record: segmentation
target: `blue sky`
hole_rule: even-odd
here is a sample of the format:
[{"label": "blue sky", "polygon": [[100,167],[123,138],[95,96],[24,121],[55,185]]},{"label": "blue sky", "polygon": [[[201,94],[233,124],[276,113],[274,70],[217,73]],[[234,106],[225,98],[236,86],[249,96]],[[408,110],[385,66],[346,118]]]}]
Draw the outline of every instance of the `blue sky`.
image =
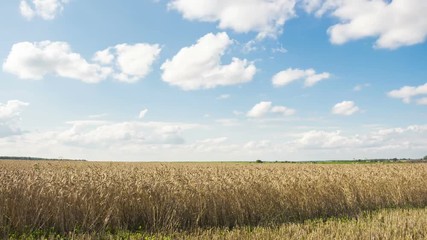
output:
[{"label": "blue sky", "polygon": [[214,0],[105,1],[57,0],[23,0],[0,2],[0,53],[2,64],[0,75],[0,155],[76,158],[95,160],[170,160],[295,160],[423,157],[427,153],[427,16],[427,3],[423,0],[359,0],[258,0],[236,1]]}]

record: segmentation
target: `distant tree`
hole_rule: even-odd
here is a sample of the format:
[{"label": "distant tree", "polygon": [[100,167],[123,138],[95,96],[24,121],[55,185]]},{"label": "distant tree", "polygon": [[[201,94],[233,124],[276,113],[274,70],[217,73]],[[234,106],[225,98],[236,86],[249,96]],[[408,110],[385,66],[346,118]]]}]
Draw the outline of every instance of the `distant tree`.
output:
[{"label": "distant tree", "polygon": [[255,161],[257,162],[255,163],[263,163],[263,161],[259,159]]},{"label": "distant tree", "polygon": [[423,160],[427,160],[427,155],[425,156],[424,156]]}]

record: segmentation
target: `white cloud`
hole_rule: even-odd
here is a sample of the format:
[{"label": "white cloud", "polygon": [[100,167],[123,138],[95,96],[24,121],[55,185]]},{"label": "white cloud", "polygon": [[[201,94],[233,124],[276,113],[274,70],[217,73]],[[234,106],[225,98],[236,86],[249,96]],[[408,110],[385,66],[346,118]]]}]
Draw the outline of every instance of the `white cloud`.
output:
[{"label": "white cloud", "polygon": [[35,15],[36,14],[34,10],[32,8],[28,3],[27,1],[21,1],[19,6],[21,15],[28,19],[28,20],[32,19]]},{"label": "white cloud", "polygon": [[[311,13],[315,12],[317,9],[316,15],[320,16],[321,14],[325,13],[324,12],[320,12],[321,9],[320,9],[322,6],[322,2],[324,7],[325,4],[329,2],[325,0],[302,0],[301,3],[303,8],[306,12]],[[319,13],[319,12],[321,13],[320,15]]]},{"label": "white cloud", "polygon": [[95,53],[93,58],[92,59],[93,61],[98,62],[101,64],[106,65],[111,64],[113,61],[115,57],[110,51],[110,48],[107,48],[107,49],[99,51]]},{"label": "white cloud", "polygon": [[173,0],[168,4],[168,8],[176,10],[182,14],[185,19],[207,22],[218,22],[219,29],[231,29],[240,33],[253,32],[257,32],[259,40],[268,36],[274,37],[281,31],[286,21],[295,16],[294,7],[297,0],[237,0],[233,1],[223,0],[206,0],[202,1],[196,0]]},{"label": "white cloud", "polygon": [[[415,86],[417,87],[411,86],[405,86],[397,90],[393,90],[387,93],[389,97],[401,99],[402,101],[406,103],[410,103],[411,102],[411,98],[421,95],[427,95],[427,83],[423,84],[425,85]],[[423,102],[422,98],[419,101]]]},{"label": "white cloud", "polygon": [[340,131],[334,131],[330,132],[317,130],[312,130],[301,134],[302,136],[296,142],[299,147],[306,148],[332,148],[355,147],[361,144],[361,140],[355,137],[347,137],[342,135]]},{"label": "white cloud", "polygon": [[95,63],[90,63],[79,54],[72,51],[68,43],[64,42],[43,41],[34,43],[26,42],[22,42],[14,44],[7,58],[3,64],[3,71],[17,75],[19,78],[39,80],[49,74],[53,74],[58,76],[80,80],[87,83],[97,83],[111,76],[120,81],[131,83],[135,82],[143,78],[151,71],[151,67],[161,50],[158,44],[149,45],[151,44],[140,43],[132,45],[124,44],[120,44],[95,53],[92,59]]},{"label": "white cloud", "polygon": [[130,141],[144,141],[144,136],[143,132],[139,129],[137,124],[133,122],[112,123],[99,121],[76,121],[67,123],[72,127],[58,134],[58,139],[65,144],[69,144],[85,146],[102,145],[108,145],[120,142],[124,143]]},{"label": "white cloud", "polygon": [[191,129],[198,128],[199,126],[195,124],[164,122],[150,122],[132,121],[118,122],[96,121],[92,121],[72,121],[67,123],[72,126],[71,127],[63,131],[56,132],[56,138],[60,143],[83,147],[93,146],[100,146],[107,147],[119,145],[158,144],[183,144],[185,141],[182,135],[183,131]]},{"label": "white cloud", "polygon": [[208,138],[194,142],[194,143],[188,145],[187,148],[193,152],[199,152],[203,153],[210,152],[214,152],[219,150],[223,150],[224,146],[227,146],[226,142],[228,141],[228,137],[219,137],[215,138]]},{"label": "white cloud", "polygon": [[73,52],[68,44],[64,42],[57,42],[44,41],[36,43],[22,42],[14,44],[7,58],[3,64],[3,70],[16,75],[20,78],[25,79],[32,79],[37,80],[41,79],[48,74],[55,74],[62,77],[77,79],[89,83],[96,83],[105,79],[112,71],[110,68],[103,67],[97,64],[93,64],[89,63],[78,54]]},{"label": "white cloud", "polygon": [[272,107],[272,102],[268,102],[262,101],[264,102],[261,102],[252,107],[252,108],[247,114],[248,117],[257,118],[265,116],[271,109]]},{"label": "white cloud", "polygon": [[[357,129],[357,135],[352,128],[350,132],[343,130],[325,130],[319,129],[300,132],[298,128],[290,128],[284,131],[274,128],[275,135],[269,135],[263,130],[259,136],[249,128],[242,128],[252,139],[244,139],[235,135],[228,136],[231,132],[221,126],[213,132],[205,127],[197,124],[185,123],[128,121],[121,122],[93,121],[70,121],[65,129],[46,131],[22,132],[18,135],[10,135],[0,138],[0,148],[5,155],[18,155],[75,158],[94,160],[106,160],[121,161],[125,160],[152,161],[193,161],[216,160],[249,160],[253,161],[258,158],[265,160],[303,160],[368,158],[419,157],[424,156],[427,148],[427,125],[414,125],[405,127],[385,128],[376,126],[374,130],[365,132],[366,129]],[[191,134],[196,134],[197,138],[190,141]],[[207,129],[211,136],[203,136]]]},{"label": "white cloud", "polygon": [[425,41],[427,34],[427,17],[424,13],[427,9],[427,2],[423,0],[395,0],[391,1],[379,0],[299,0],[251,0],[245,1],[207,0],[203,1],[191,0],[171,0],[167,7],[181,13],[185,19],[207,22],[218,22],[219,29],[231,29],[239,33],[258,32],[258,40],[267,36],[274,37],[280,34],[286,21],[295,16],[295,3],[300,2],[306,11],[320,17],[327,13],[338,19],[339,23],[332,26],[328,29],[331,42],[335,44],[341,44],[354,40],[371,37],[377,38],[375,47],[394,49],[399,47],[417,44]]},{"label": "white cloud", "polygon": [[338,19],[339,23],[332,26],[328,29],[331,42],[335,44],[341,44],[354,40],[371,37],[377,38],[375,47],[394,49],[399,47],[421,43],[425,41],[427,34],[427,17],[424,13],[427,9],[427,2],[423,0],[396,0],[392,1],[378,0],[299,0],[251,0],[245,1],[207,0],[203,1],[191,0],[171,0],[167,7],[181,13],[185,19],[207,22],[218,22],[219,29],[231,29],[239,33],[258,32],[258,40],[268,36],[274,37],[280,34],[286,21],[295,16],[295,3],[300,2],[306,11],[320,17],[327,13]]},{"label": "white cloud", "polygon": [[333,108],[332,109],[332,113],[338,115],[342,115],[349,116],[361,110],[357,107],[353,101],[342,101],[342,102],[335,104]]},{"label": "white cloud", "polygon": [[304,84],[306,87],[310,87],[315,85],[318,82],[322,80],[330,78],[330,73],[326,72],[321,73],[317,74],[314,69],[309,69],[305,70],[289,68],[287,69],[279,72],[273,76],[272,81],[273,85],[277,87],[284,86],[291,83],[292,82],[300,80],[304,80]]},{"label": "white cloud", "polygon": [[68,0],[21,0],[20,3],[20,7],[19,5],[21,15],[30,20],[36,16],[40,17],[45,20],[51,20],[55,18],[57,14],[62,12],[65,4],[68,3]]},{"label": "white cloud", "polygon": [[101,51],[96,52],[93,58],[93,60],[105,65],[114,63],[117,70],[113,75],[116,80],[124,82],[132,83],[136,82],[145,77],[151,72],[151,69],[154,62],[158,57],[161,51],[160,45],[156,44],[138,43],[133,45],[125,44],[119,44],[113,47],[110,47]]},{"label": "white cloud", "polygon": [[23,109],[29,105],[28,103],[17,100],[10,100],[5,103],[0,103],[0,137],[2,137],[17,134],[22,132],[18,126],[17,128],[17,124],[20,119],[20,116]]},{"label": "white cloud", "polygon": [[14,118],[19,117],[19,116],[24,108],[29,105],[28,103],[17,100],[8,100],[6,104],[0,103],[0,120],[5,121],[3,120],[8,120]]},{"label": "white cloud", "polygon": [[296,110],[283,106],[272,106],[272,102],[263,101],[253,106],[251,110],[246,114],[249,117],[254,118],[258,118],[263,117],[269,113],[279,113],[283,115],[284,116],[289,116],[295,114]]},{"label": "white cloud", "polygon": [[158,56],[161,50],[161,48],[156,44],[152,45],[148,44],[141,43],[133,45],[124,44],[116,45],[115,48],[117,56],[116,63],[121,72],[115,75],[115,78],[120,81],[129,82],[135,82],[145,77],[151,70],[151,66]]},{"label": "white cloud", "polygon": [[382,48],[394,49],[399,47],[412,45],[424,42],[427,35],[427,15],[424,14],[427,10],[427,2],[424,0],[395,0],[391,1],[375,0],[361,0],[357,1],[349,0],[305,0],[306,11],[315,12],[318,17],[331,10],[331,15],[339,19],[340,23],[330,27],[328,31],[332,43],[337,44],[342,44],[354,40],[370,37],[377,37],[375,47]]},{"label": "white cloud", "polygon": [[354,157],[354,153],[360,153],[360,148],[366,153],[376,154],[380,153],[379,157],[384,158],[390,157],[390,154],[400,153],[403,151],[407,152],[410,150],[424,150],[427,146],[427,142],[425,135],[427,132],[427,125],[412,125],[407,127],[397,128],[384,128],[363,134],[358,134],[354,135],[348,134],[344,134],[340,131],[333,131],[313,130],[299,134],[299,138],[294,141],[293,143],[296,148],[311,149],[328,149],[338,151],[349,150]]},{"label": "white cloud", "polygon": [[251,40],[243,44],[243,48],[242,49],[243,53],[249,53],[257,50],[259,48],[255,45],[260,42],[256,40]]},{"label": "white cloud", "polygon": [[237,58],[233,58],[231,63],[227,65],[221,65],[221,57],[225,51],[233,42],[225,32],[215,34],[209,33],[198,40],[197,43],[191,46],[182,48],[171,60],[166,60],[161,67],[163,71],[162,77],[163,81],[186,90],[190,90],[214,88],[220,86],[234,85],[251,81],[256,72],[256,68],[253,63],[247,61],[246,59],[242,60]]},{"label": "white cloud", "polygon": [[287,116],[294,115],[296,111],[293,109],[283,106],[274,106],[273,108],[272,106],[271,112],[276,113],[280,113],[284,115],[285,116]]},{"label": "white cloud", "polygon": [[148,109],[142,109],[144,110],[140,111],[138,118],[140,119],[144,119],[144,118],[148,111]]}]

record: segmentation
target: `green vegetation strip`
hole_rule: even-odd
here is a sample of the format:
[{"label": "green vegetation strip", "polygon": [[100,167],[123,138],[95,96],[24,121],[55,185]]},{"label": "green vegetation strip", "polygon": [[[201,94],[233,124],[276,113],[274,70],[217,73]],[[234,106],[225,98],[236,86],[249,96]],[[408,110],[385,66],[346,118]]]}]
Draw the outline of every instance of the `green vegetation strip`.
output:
[{"label": "green vegetation strip", "polygon": [[152,234],[139,231],[118,231],[115,233],[108,232],[96,233],[78,233],[74,232],[64,235],[59,235],[51,234],[41,231],[36,231],[32,233],[20,235],[9,235],[8,238],[13,239],[133,239],[137,240],[142,239],[150,240],[159,239],[163,240],[176,239],[231,239],[307,239],[386,239],[427,239],[427,209],[390,209],[382,210],[371,213],[365,212],[356,218],[333,218],[327,219],[309,220],[302,223],[291,223],[285,224],[275,227],[238,227],[231,229],[211,228],[213,229],[196,229],[192,231],[169,233],[160,233]]}]

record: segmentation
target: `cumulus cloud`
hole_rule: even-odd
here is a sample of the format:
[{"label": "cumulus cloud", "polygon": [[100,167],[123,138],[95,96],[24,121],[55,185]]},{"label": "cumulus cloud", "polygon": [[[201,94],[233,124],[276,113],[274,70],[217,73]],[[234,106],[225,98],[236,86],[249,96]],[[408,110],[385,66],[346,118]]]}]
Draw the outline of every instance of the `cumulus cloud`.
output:
[{"label": "cumulus cloud", "polygon": [[148,122],[134,121],[116,122],[98,121],[92,120],[90,121],[72,121],[67,123],[71,126],[67,129],[56,133],[57,137],[57,140],[65,144],[81,146],[103,146],[105,147],[119,145],[148,144],[181,144],[185,142],[181,132],[199,127],[198,125],[193,124],[166,122]]},{"label": "cumulus cloud", "polygon": [[[399,89],[388,92],[388,96],[394,98],[400,99],[404,102],[406,103],[410,103],[412,98],[421,95],[427,95],[427,83],[424,84],[419,86],[413,87],[415,86],[405,86]],[[426,101],[422,98],[417,101],[417,103],[422,104]]]},{"label": "cumulus cloud", "polygon": [[272,105],[272,102],[263,102],[265,101],[261,102],[252,107],[252,108],[247,114],[248,118],[249,117],[257,118],[265,116],[271,109]]},{"label": "cumulus cloud", "polygon": [[107,65],[112,63],[115,57],[112,53],[111,54],[110,48],[109,48],[99,51],[96,52],[93,57],[92,60],[96,62],[99,62],[100,64]]},{"label": "cumulus cloud", "polygon": [[342,115],[349,116],[361,110],[357,107],[353,101],[342,101],[342,102],[335,104],[332,109],[332,113],[338,115]]},{"label": "cumulus cloud", "polygon": [[356,137],[347,137],[342,135],[340,131],[332,131],[328,132],[328,131],[313,130],[303,133],[302,136],[296,142],[298,146],[305,148],[334,148],[351,147],[355,147],[361,144],[361,140]]},{"label": "cumulus cloud", "polygon": [[17,100],[10,100],[6,102],[8,103],[2,104],[4,103],[0,103],[0,120],[7,120],[15,118],[19,116],[24,108],[30,104],[28,103]]},{"label": "cumulus cloud", "polygon": [[21,132],[21,131],[18,126],[17,128],[17,123],[20,119],[20,116],[23,109],[29,105],[29,103],[24,102],[17,100],[10,100],[5,103],[0,103],[0,137],[2,137],[17,134]]},{"label": "cumulus cloud", "polygon": [[93,60],[105,65],[114,63],[118,70],[114,75],[114,78],[119,81],[132,83],[144,78],[147,74],[151,72],[152,65],[159,55],[161,51],[160,45],[156,44],[139,43],[134,45],[124,44],[120,44],[95,53]]},{"label": "cumulus cloud", "polygon": [[200,1],[193,0],[171,0],[167,7],[181,13],[185,19],[207,22],[218,22],[219,29],[231,29],[239,33],[258,32],[258,39],[262,39],[268,36],[275,37],[281,32],[286,21],[295,16],[295,5],[298,1],[306,11],[320,17],[328,13],[340,22],[327,29],[331,42],[335,44],[343,44],[349,41],[371,37],[377,38],[374,47],[393,49],[425,42],[427,34],[427,17],[424,13],[427,9],[427,2],[423,0],[396,0],[392,1],[378,0],[361,0],[357,1],[349,0],[258,0],[241,1],[211,0]]},{"label": "cumulus cloud", "polygon": [[349,149],[353,152],[357,152],[356,149],[363,149],[367,151],[371,150],[376,153],[380,151],[383,153],[382,157],[386,157],[390,150],[396,151],[421,149],[425,149],[427,146],[427,141],[424,136],[427,132],[427,125],[411,125],[411,126],[396,128],[384,128],[363,134],[351,135],[353,134],[344,134],[341,130],[333,131],[313,130],[299,134],[299,136],[293,143],[295,147],[309,149],[333,149],[338,150]]},{"label": "cumulus cloud", "polygon": [[251,110],[248,111],[246,115],[249,117],[254,118],[258,118],[263,117],[269,113],[279,113],[283,115],[284,116],[289,116],[295,114],[296,110],[283,106],[274,106],[273,107],[272,102],[263,101],[253,106]]},{"label": "cumulus cloud", "polygon": [[427,34],[427,17],[425,13],[427,10],[427,2],[423,0],[395,0],[391,1],[377,0],[362,0],[358,1],[348,0],[304,0],[304,6],[307,12],[315,12],[316,16],[321,16],[327,12],[331,12],[331,15],[337,18],[341,22],[330,27],[328,30],[331,42],[335,44],[342,44],[354,40],[370,37],[376,37],[375,47],[392,49],[421,43],[425,41]]},{"label": "cumulus cloud", "polygon": [[172,0],[168,5],[168,9],[173,9],[181,13],[185,19],[192,20],[196,20],[206,22],[218,22],[219,29],[231,29],[240,33],[253,32],[257,32],[259,40],[268,36],[273,37],[280,33],[286,21],[295,16],[294,6],[297,0],[251,0],[243,1],[213,0],[197,1],[199,0]]},{"label": "cumulus cloud", "polygon": [[51,20],[55,18],[57,14],[62,12],[65,4],[68,3],[68,0],[21,0],[19,6],[21,15],[25,17],[26,19],[30,20],[37,16],[45,20]]},{"label": "cumulus cloud", "polygon": [[151,44],[140,43],[132,45],[124,44],[120,44],[95,53],[93,59],[93,63],[88,62],[79,54],[73,51],[67,42],[59,42],[44,41],[35,43],[25,42],[15,43],[3,64],[3,71],[16,75],[22,79],[27,79],[40,80],[49,74],[79,80],[88,83],[99,83],[112,75],[118,81],[133,83],[143,78],[151,71],[151,67],[161,50],[157,44],[149,45]]},{"label": "cumulus cloud", "polygon": [[73,52],[67,42],[57,42],[44,41],[36,43],[22,42],[14,44],[8,56],[3,64],[3,71],[14,74],[23,79],[30,79],[39,80],[48,74],[53,74],[64,77],[81,80],[81,81],[89,83],[96,83],[101,81],[107,77],[112,71],[110,68],[99,66],[101,65],[89,63],[77,53]]},{"label": "cumulus cloud", "polygon": [[[278,132],[275,138],[265,139],[249,134],[255,138],[238,140],[233,136],[205,136],[191,141],[186,137],[194,132],[198,136],[203,135],[203,126],[195,124],[166,122],[145,122],[139,121],[113,122],[92,120],[90,121],[77,121],[69,122],[67,127],[62,130],[24,132],[18,135],[0,137],[0,149],[6,154],[36,155],[54,157],[60,156],[98,160],[231,160],[239,159],[246,160],[253,160],[257,156],[262,156],[262,160],[287,160],[282,157],[294,160],[325,159],[336,158],[347,159],[355,157],[360,158],[368,158],[417,157],[424,156],[427,145],[427,125],[414,125],[405,127],[391,128],[376,127],[371,131],[358,131],[358,133],[336,130],[313,130],[288,134],[284,132]],[[174,155],[174,159],[169,158]]]},{"label": "cumulus cloud", "polygon": [[287,69],[279,72],[273,76],[272,81],[273,85],[277,87],[284,86],[289,84],[295,81],[303,80],[304,82],[304,86],[308,87],[312,87],[313,86],[320,81],[326,79],[330,78],[330,73],[326,72],[321,73],[317,74],[315,70],[310,68],[310,69],[305,70],[289,68]]},{"label": "cumulus cloud", "polygon": [[215,34],[209,33],[199,39],[196,44],[191,46],[182,48],[171,60],[166,60],[161,67],[163,71],[162,80],[172,85],[177,86],[185,90],[190,90],[214,88],[218,86],[234,85],[251,81],[256,72],[256,68],[254,64],[244,59],[233,58],[230,64],[224,66],[221,62],[221,58],[226,50],[233,42],[225,32]]},{"label": "cumulus cloud", "polygon": [[207,22],[218,22],[219,29],[231,29],[239,33],[258,32],[258,39],[262,39],[268,36],[274,37],[280,34],[286,21],[295,16],[295,5],[298,1],[306,11],[320,17],[328,13],[340,22],[327,29],[331,42],[335,44],[343,44],[349,41],[371,37],[376,38],[375,47],[393,49],[425,42],[427,34],[427,17],[424,13],[427,9],[427,2],[423,0],[396,0],[392,1],[378,0],[361,0],[357,1],[349,0],[255,0],[244,1],[208,0],[203,1],[191,0],[171,0],[167,7],[181,13],[185,19]]},{"label": "cumulus cloud", "polygon": [[143,133],[136,123],[125,122],[119,123],[113,123],[98,121],[75,121],[73,122],[67,122],[72,126],[70,128],[64,131],[59,133],[58,138],[61,142],[68,144],[87,146],[102,145],[108,145],[120,142],[124,143],[131,140],[134,141],[144,141],[144,135]]}]

